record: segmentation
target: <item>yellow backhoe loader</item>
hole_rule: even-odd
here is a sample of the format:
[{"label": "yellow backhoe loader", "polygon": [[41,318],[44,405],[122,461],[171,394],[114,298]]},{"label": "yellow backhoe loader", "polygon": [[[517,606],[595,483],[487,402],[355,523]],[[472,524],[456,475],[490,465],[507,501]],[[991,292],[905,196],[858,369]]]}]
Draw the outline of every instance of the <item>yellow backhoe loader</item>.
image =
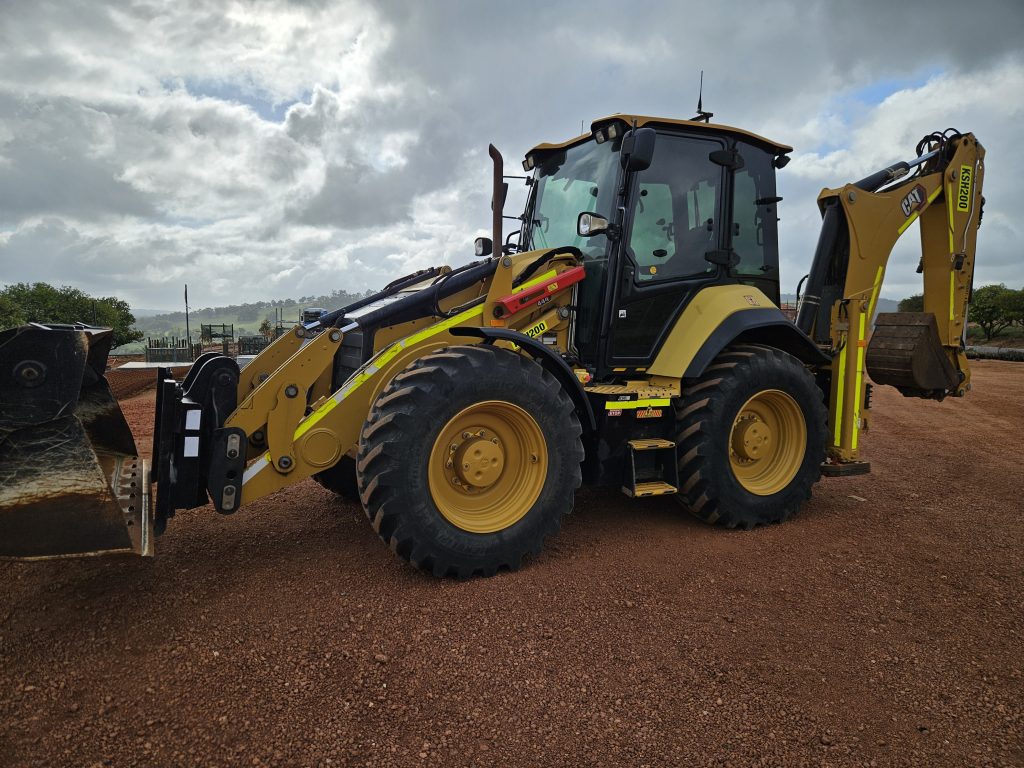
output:
[{"label": "yellow backhoe loader", "polygon": [[[221,353],[200,356],[181,382],[160,370],[151,471],[143,464],[103,377],[109,334],[83,326],[24,326],[0,334],[0,556],[39,557],[123,551],[149,555],[176,510],[210,505],[224,515],[308,477],[362,504],[375,530],[397,555],[438,576],[470,577],[516,568],[556,532],[582,481],[641,497],[669,494],[705,522],[744,528],[782,521],[798,510],[820,478],[868,471],[860,456],[860,434],[867,429],[872,380],[918,398],[962,397],[971,385],[963,343],[981,214],[984,151],[973,135],[947,131],[922,138],[914,158],[819,195],[822,231],[793,322],[780,311],[775,170],[785,167],[793,148],[707,119],[678,120],[618,114],[595,121],[588,133],[561,143],[536,145],[524,158],[529,194],[519,231],[502,238],[502,209],[507,189],[501,156],[493,147],[493,236],[477,239],[475,263],[427,269],[397,280],[377,294],[298,325],[243,368]],[[915,220],[920,222],[925,311],[874,315],[887,261],[895,242]]]}]

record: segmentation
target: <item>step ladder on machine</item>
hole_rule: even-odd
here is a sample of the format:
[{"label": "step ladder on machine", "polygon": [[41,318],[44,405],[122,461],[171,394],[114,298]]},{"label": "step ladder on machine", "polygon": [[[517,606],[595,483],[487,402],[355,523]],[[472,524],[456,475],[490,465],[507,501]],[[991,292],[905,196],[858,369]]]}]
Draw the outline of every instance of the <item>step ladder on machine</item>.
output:
[{"label": "step ladder on machine", "polygon": [[643,497],[673,494],[678,491],[678,473],[675,442],[660,438],[644,438],[628,440],[628,451],[622,490],[629,497]]}]

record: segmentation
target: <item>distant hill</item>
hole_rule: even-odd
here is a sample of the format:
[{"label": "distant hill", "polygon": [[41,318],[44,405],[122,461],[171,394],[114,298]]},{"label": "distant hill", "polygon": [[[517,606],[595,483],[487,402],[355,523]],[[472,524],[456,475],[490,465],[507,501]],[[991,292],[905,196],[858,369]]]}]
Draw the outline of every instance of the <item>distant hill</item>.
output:
[{"label": "distant hill", "polygon": [[[286,325],[297,322],[302,309],[312,307],[337,308],[353,302],[370,293],[360,294],[337,290],[330,294],[214,307],[191,309],[189,313],[189,324],[192,335],[197,338],[202,324],[224,324],[233,325],[236,338],[240,335],[256,335],[264,318],[274,323],[279,313]],[[135,326],[146,336],[158,337],[169,336],[185,336],[185,311],[171,312],[141,309],[132,309],[136,319]]]}]

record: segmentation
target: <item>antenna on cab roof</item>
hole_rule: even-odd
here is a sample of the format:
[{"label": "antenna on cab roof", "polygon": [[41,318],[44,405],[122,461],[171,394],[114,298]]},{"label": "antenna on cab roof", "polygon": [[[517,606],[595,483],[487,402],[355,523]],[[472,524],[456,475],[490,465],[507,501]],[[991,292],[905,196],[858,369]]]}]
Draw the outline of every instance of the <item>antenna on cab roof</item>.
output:
[{"label": "antenna on cab roof", "polygon": [[710,112],[704,111],[702,105],[703,70],[700,71],[700,84],[696,116],[691,120],[696,121],[702,121],[708,124],[714,113]]}]

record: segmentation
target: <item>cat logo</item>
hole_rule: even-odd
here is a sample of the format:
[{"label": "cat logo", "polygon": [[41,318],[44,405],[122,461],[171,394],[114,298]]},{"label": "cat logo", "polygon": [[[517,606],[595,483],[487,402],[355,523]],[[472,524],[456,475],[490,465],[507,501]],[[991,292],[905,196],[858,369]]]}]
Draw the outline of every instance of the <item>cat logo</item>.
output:
[{"label": "cat logo", "polygon": [[913,213],[920,210],[924,205],[926,197],[926,192],[923,186],[918,184],[905,196],[901,202],[901,207],[905,216],[908,217]]},{"label": "cat logo", "polygon": [[960,170],[957,200],[957,210],[961,212],[967,212],[970,208],[971,191],[973,170],[971,166],[963,165]]},{"label": "cat logo", "polygon": [[744,298],[749,305],[754,306],[759,306],[759,304],[755,297],[751,295],[744,295]]}]

